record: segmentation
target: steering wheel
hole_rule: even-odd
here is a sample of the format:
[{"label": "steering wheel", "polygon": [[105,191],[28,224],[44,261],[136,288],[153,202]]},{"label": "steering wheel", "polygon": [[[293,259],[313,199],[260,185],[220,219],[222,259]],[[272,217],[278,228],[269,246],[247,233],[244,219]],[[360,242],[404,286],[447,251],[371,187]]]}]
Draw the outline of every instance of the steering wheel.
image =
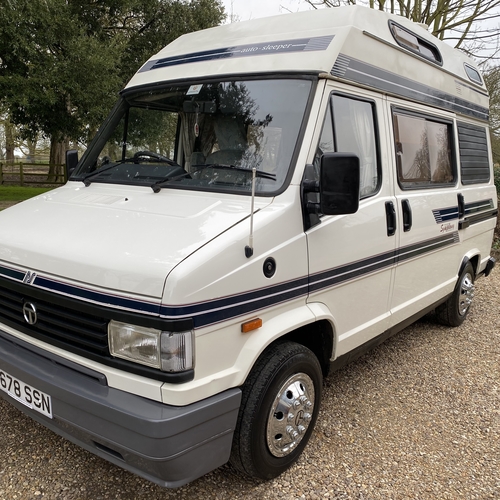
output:
[{"label": "steering wheel", "polygon": [[180,166],[176,162],[166,157],[155,152],[149,151],[139,151],[134,154],[133,159],[134,163],[139,163],[139,159],[142,157],[148,157],[153,159],[159,162],[164,162],[172,166]]}]

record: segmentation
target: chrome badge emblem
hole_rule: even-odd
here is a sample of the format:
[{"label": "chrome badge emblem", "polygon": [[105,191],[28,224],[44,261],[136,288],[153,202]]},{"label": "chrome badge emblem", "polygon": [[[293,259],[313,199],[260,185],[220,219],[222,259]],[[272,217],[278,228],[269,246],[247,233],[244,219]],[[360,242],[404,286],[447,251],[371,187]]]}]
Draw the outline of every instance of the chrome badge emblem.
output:
[{"label": "chrome badge emblem", "polygon": [[34,325],[37,321],[38,317],[37,316],[37,312],[36,307],[33,303],[29,302],[25,302],[23,306],[23,316],[25,321],[30,325]]},{"label": "chrome badge emblem", "polygon": [[34,281],[37,275],[35,272],[30,272],[28,271],[25,276],[23,280],[23,283],[28,284],[33,284]]}]

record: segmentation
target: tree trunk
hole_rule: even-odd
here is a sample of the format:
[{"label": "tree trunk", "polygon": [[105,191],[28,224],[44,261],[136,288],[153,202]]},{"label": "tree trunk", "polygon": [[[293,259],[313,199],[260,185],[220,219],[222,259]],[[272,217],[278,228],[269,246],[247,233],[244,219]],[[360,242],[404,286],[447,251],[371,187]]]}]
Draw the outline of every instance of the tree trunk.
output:
[{"label": "tree trunk", "polygon": [[65,164],[65,153],[69,146],[69,139],[65,138],[61,141],[54,136],[51,137],[50,158],[49,163],[50,163],[48,176],[47,181],[52,182],[62,181],[64,177],[63,174],[63,167],[60,166]]},{"label": "tree trunk", "polygon": [[12,124],[7,120],[5,122],[5,128],[6,150],[6,162],[12,164],[14,163],[15,159],[15,153],[14,155],[15,149],[14,128]]},{"label": "tree trunk", "polygon": [[27,139],[28,151],[28,161],[31,162],[35,162],[36,160],[36,154],[37,138],[34,140]]}]

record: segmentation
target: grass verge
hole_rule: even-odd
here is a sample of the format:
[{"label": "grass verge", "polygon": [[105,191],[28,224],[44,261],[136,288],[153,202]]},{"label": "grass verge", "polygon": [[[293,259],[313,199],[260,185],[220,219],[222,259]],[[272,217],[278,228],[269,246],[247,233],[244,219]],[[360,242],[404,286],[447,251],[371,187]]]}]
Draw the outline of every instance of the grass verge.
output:
[{"label": "grass verge", "polygon": [[0,202],[18,202],[23,201],[28,199],[42,194],[54,188],[40,187],[9,186],[0,186]]}]

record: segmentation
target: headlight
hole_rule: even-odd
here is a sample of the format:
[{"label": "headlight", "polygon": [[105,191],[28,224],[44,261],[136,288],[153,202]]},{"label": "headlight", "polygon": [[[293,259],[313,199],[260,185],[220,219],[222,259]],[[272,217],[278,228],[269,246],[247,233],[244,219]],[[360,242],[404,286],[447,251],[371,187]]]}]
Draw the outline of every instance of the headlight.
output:
[{"label": "headlight", "polygon": [[108,327],[109,346],[111,355],[117,357],[169,372],[179,372],[194,368],[194,331],[176,332],[164,331],[110,320]]}]

